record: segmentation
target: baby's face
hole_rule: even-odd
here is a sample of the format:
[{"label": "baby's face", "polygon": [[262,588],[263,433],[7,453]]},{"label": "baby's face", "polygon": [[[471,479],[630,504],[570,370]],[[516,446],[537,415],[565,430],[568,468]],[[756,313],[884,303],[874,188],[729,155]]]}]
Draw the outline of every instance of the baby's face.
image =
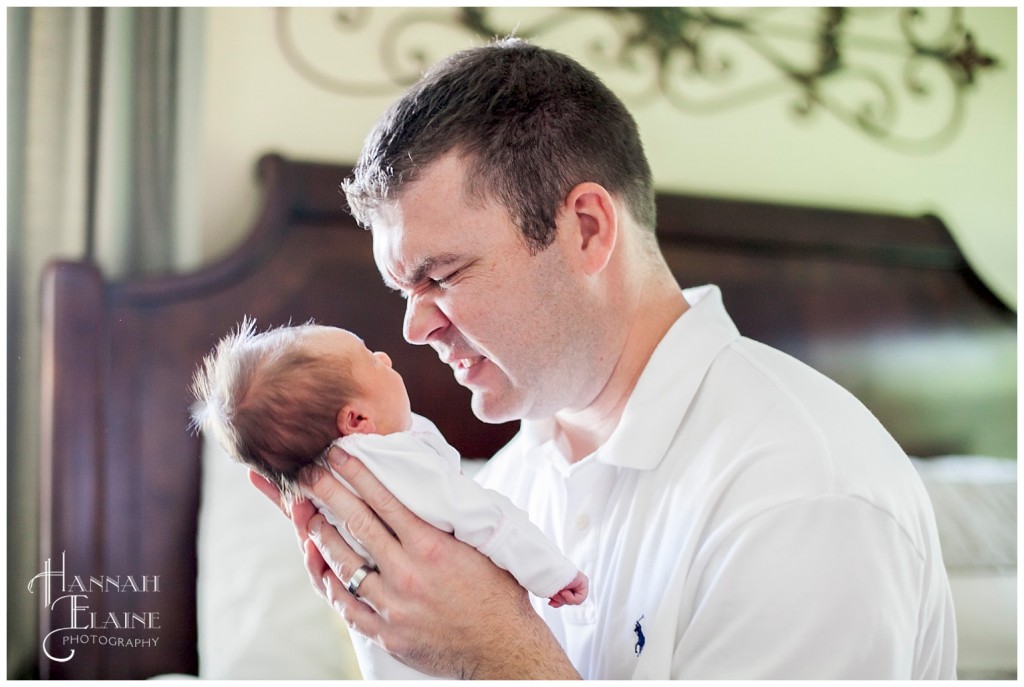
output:
[{"label": "baby's face", "polygon": [[371,352],[359,337],[345,330],[329,327],[321,327],[309,335],[307,344],[319,353],[350,361],[352,381],[365,392],[360,400],[372,414],[377,433],[386,434],[411,429],[412,418],[407,390],[399,373],[393,369],[389,356],[382,352]]}]

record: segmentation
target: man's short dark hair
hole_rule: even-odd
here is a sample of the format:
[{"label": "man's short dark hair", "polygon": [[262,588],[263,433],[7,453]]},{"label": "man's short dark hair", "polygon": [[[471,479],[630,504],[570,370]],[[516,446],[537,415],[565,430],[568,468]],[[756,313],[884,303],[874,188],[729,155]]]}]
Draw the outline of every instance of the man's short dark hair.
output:
[{"label": "man's short dark hair", "polygon": [[352,213],[363,226],[371,226],[373,209],[397,198],[403,185],[417,178],[418,173],[447,153],[456,152],[467,159],[467,190],[478,197],[491,197],[504,206],[535,253],[553,242],[556,212],[573,187],[585,181],[596,182],[623,199],[636,222],[653,232],[655,224],[653,180],[636,125],[623,103],[591,72],[565,55],[510,37],[481,47],[454,53],[434,67],[384,114],[368,137],[353,176],[343,184]]}]

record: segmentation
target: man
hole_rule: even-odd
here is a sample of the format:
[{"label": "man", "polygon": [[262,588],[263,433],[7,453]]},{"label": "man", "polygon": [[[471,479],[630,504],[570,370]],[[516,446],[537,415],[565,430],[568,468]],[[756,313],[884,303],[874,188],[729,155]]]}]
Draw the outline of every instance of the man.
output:
[{"label": "man", "polygon": [[[403,334],[411,343],[431,345],[471,392],[474,413],[489,423],[522,418],[522,432],[490,462],[480,479],[529,511],[532,518],[591,579],[591,599],[575,609],[532,608],[523,591],[482,556],[413,517],[354,459],[333,452],[337,471],[356,489],[362,501],[329,476],[311,488],[372,555],[380,568],[373,571],[307,503],[292,510],[312,581],[351,626],[415,668],[444,677],[505,678],[954,678],[955,638],[952,604],[928,499],[903,452],[862,406],[839,387],[790,357],[739,336],[713,286],[681,292],[657,248],[651,176],[634,122],[624,107],[592,74],[562,55],[510,39],[455,55],[440,64],[388,111],[370,136],[346,193],[356,218],[372,229],[375,258],[383,278],[408,300]],[[273,490],[253,479],[273,499]]]}]

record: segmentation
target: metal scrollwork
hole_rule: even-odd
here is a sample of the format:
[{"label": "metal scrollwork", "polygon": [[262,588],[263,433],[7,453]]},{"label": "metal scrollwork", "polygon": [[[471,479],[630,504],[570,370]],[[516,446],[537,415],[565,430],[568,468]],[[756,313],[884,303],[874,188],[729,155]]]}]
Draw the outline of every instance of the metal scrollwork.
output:
[{"label": "metal scrollwork", "polygon": [[[684,7],[552,8],[505,26],[499,16],[501,8],[410,9],[397,12],[384,10],[375,66],[367,55],[332,56],[330,60],[306,54],[296,13],[310,10],[278,9],[276,19],[279,47],[291,66],[305,79],[323,89],[344,95],[394,95],[413,83],[432,62],[444,55],[430,55],[424,45],[438,45],[435,32],[441,27],[484,40],[512,33],[545,45],[545,39],[586,18],[602,18],[614,36],[590,39],[580,60],[602,73],[619,71],[630,79],[625,100],[645,101],[658,96],[680,111],[697,115],[717,113],[771,97],[787,96],[793,116],[805,120],[820,111],[898,151],[929,152],[942,148],[955,138],[964,121],[966,97],[982,70],[998,67],[998,59],[979,50],[959,8],[802,8],[801,23],[778,16],[787,11],[770,8],[708,9]],[[313,19],[321,30],[328,23],[339,46],[344,46],[354,34],[367,31],[374,18],[371,8],[326,9],[328,19]],[[896,15],[896,25],[888,37],[877,37],[857,28],[858,20]]]}]

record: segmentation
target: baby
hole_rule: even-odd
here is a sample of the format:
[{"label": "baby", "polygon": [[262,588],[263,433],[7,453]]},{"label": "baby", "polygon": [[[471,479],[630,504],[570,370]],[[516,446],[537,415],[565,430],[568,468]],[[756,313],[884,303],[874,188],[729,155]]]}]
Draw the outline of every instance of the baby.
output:
[{"label": "baby", "polygon": [[[482,487],[461,474],[459,453],[444,440],[432,422],[412,413],[405,384],[385,353],[369,351],[360,338],[345,330],[312,324],[274,329],[257,334],[253,319],[245,318],[236,331],[221,340],[196,373],[192,388],[196,401],[193,410],[193,426],[215,436],[229,454],[275,484],[288,499],[303,498],[302,475],[307,470],[330,469],[325,457],[332,444],[360,460],[396,498],[422,519],[476,548],[510,572],[525,588],[554,606],[582,604],[588,594],[588,580],[507,497]],[[411,671],[364,638],[353,634],[353,640],[365,678],[414,677]],[[373,566],[373,560],[342,528],[338,528],[349,544]],[[334,516],[317,503],[327,519],[337,526]]]}]

